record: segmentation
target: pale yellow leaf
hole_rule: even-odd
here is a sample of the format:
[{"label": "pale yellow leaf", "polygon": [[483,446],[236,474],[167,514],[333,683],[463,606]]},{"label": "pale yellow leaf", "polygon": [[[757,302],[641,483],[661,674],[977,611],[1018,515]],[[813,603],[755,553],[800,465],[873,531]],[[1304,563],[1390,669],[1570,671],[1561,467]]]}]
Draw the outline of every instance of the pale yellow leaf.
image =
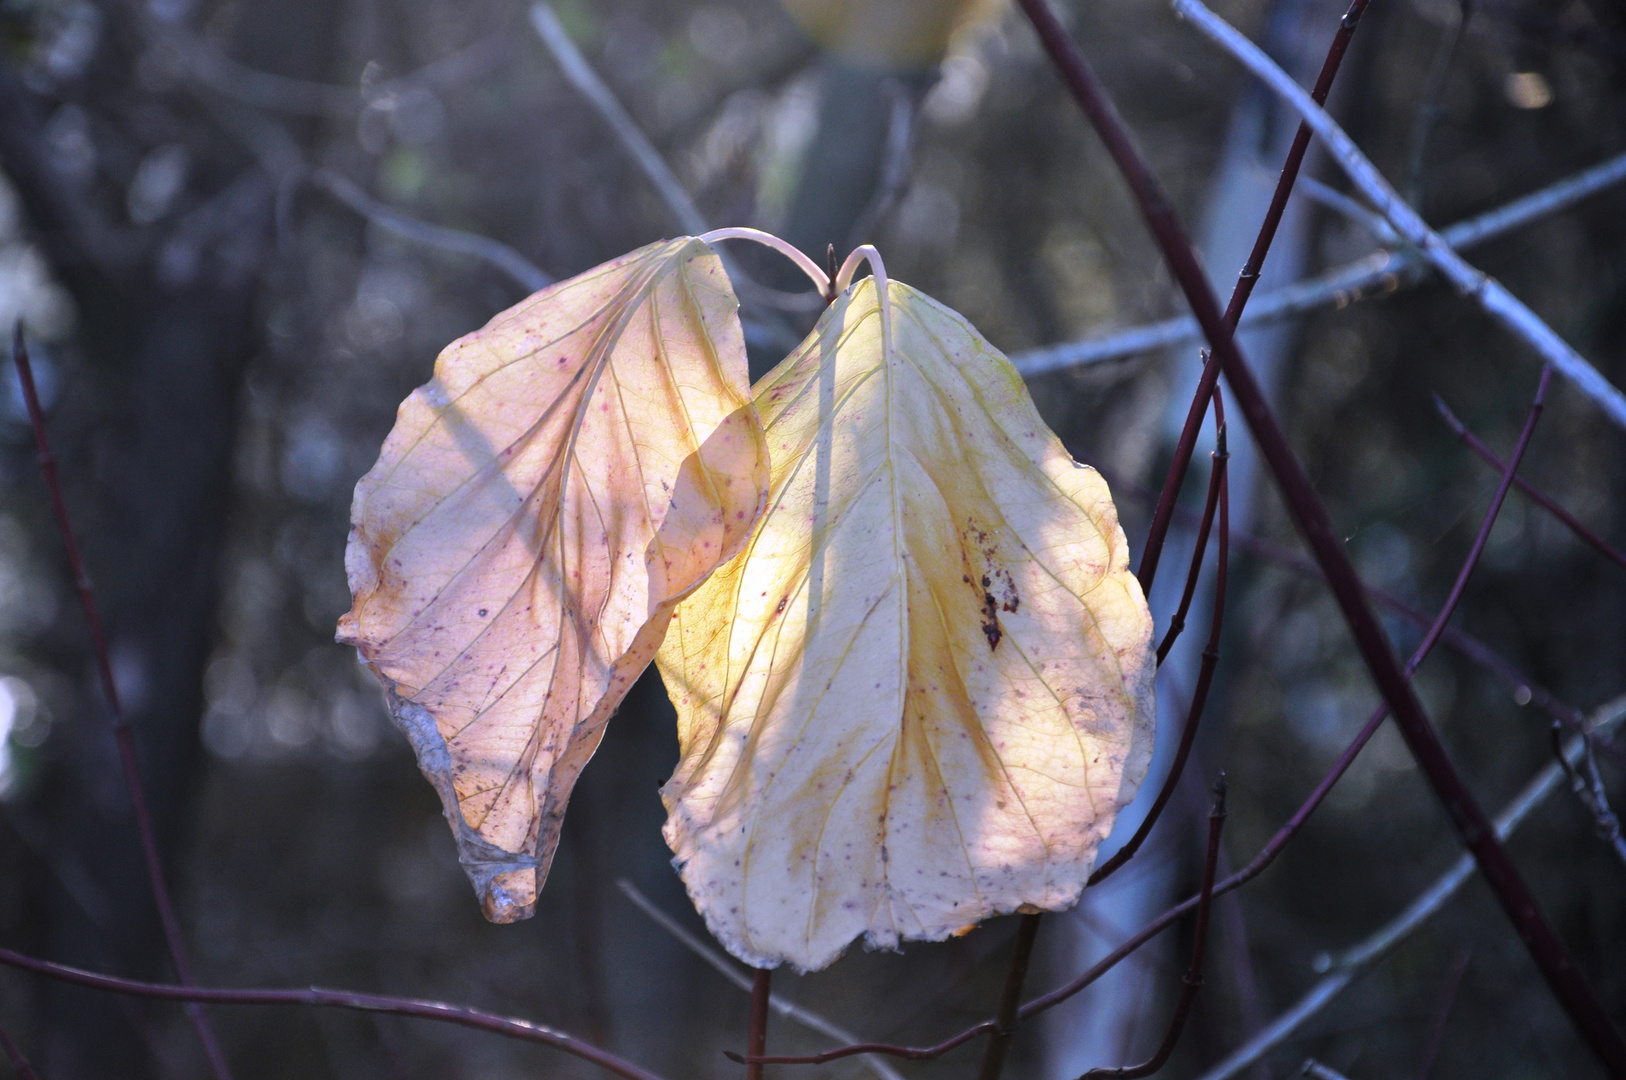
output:
[{"label": "pale yellow leaf", "polygon": [[1056,910],[1075,904],[1117,810],[1132,797],[1150,758],[1153,722],[1151,623],[1105,483],[1095,471],[1075,463],[1041,421],[1016,371],[962,317],[896,281],[884,321],[869,278],[832,304],[807,342],[754,388],[773,463],[768,509],[749,546],[683,602],[657,660],[679,715],[681,762],[662,793],[670,813],[665,831],[690,894],[714,934],[739,958],[756,965],[826,966],[858,935],[875,948],[910,939],[941,940],[984,918],[1022,908]]},{"label": "pale yellow leaf", "polygon": [[355,645],[386,686],[393,713],[441,797],[487,917],[503,923],[528,916],[548,870],[568,796],[614,709],[655,653],[677,601],[744,543],[766,496],[767,454],[747,388],[746,359],[735,299],[718,258],[699,240],[685,238],[649,246],[534,295],[443,351],[430,381],[405,400],[378,462],[356,487],[346,562],[355,606],[340,622],[339,639]]}]

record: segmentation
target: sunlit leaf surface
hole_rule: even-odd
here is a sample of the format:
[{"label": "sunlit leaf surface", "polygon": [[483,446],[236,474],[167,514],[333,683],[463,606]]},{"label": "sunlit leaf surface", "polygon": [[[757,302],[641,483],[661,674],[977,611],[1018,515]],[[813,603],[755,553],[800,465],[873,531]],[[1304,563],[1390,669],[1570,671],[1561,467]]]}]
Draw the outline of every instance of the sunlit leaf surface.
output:
[{"label": "sunlit leaf surface", "polygon": [[717,257],[698,240],[681,239],[647,247],[540,292],[446,348],[432,378],[405,401],[379,460],[357,486],[346,562],[355,606],[340,622],[339,639],[356,645],[386,686],[395,719],[412,741],[421,768],[439,792],[488,919],[507,922],[530,915],[556,845],[566,801],[607,720],[660,644],[676,601],[743,544],[766,496],[767,454],[747,389],[746,361],[735,298]]},{"label": "sunlit leaf surface", "polygon": [[1041,420],[1015,370],[963,318],[903,284],[892,283],[886,321],[869,278],[829,308],[811,338],[754,389],[773,461],[768,511],[748,547],[682,603],[657,660],[680,717],[681,764],[663,792],[669,811],[666,833],[689,891],[713,932],[737,957],[757,965],[826,966],[859,934],[872,946],[946,937],[980,919],[1026,905],[1054,911],[1075,903],[1117,809],[1131,797],[1149,762],[1153,721],[1151,623],[1106,486],[1095,471],[1075,463]]}]

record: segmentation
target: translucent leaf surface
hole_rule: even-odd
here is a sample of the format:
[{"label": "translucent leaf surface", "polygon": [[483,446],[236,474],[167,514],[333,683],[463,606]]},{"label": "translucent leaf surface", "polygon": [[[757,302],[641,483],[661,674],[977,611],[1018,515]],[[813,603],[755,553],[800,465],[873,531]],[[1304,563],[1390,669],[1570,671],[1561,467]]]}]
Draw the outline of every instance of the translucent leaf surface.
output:
[{"label": "translucent leaf surface", "polygon": [[831,306],[808,341],[754,389],[773,461],[768,511],[748,547],[682,603],[657,661],[679,714],[682,761],[662,793],[670,813],[665,831],[691,896],[715,935],[739,958],[755,965],[826,966],[858,935],[880,948],[908,939],[941,939],[987,916],[1027,906],[1055,910],[1075,903],[1117,809],[1131,798],[1148,765],[1153,722],[1151,624],[1105,484],[1095,471],[1075,463],[1040,419],[1016,371],[963,318],[903,284],[892,283],[886,320],[868,278]]},{"label": "translucent leaf surface", "polygon": [[501,923],[527,917],[550,864],[568,796],[613,710],[655,653],[677,600],[743,544],[766,496],[767,456],[747,388],[746,357],[733,293],[717,257],[699,240],[681,239],[647,247],[536,294],[443,351],[431,380],[405,400],[378,462],[356,487],[346,564],[355,604],[339,626],[339,640],[355,644],[386,686],[395,720],[412,741],[421,768],[439,792],[487,917]]}]

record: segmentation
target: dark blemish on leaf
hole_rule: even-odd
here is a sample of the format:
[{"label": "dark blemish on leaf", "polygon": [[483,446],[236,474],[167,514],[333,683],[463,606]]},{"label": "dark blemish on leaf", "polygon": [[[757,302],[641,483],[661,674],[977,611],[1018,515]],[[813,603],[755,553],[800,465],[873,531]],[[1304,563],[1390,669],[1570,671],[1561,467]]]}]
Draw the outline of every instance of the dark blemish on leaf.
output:
[{"label": "dark blemish on leaf", "polygon": [[487,617],[488,613],[488,609],[482,608],[477,610],[477,616],[481,618]]},{"label": "dark blemish on leaf", "polygon": [[775,608],[775,615],[782,613],[785,609],[787,605],[788,597],[782,597]]}]

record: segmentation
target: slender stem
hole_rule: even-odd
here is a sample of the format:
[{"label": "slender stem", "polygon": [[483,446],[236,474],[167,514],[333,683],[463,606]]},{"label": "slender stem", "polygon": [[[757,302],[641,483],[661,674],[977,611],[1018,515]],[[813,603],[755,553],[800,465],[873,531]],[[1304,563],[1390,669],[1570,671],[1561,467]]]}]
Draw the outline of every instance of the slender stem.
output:
[{"label": "slender stem", "polygon": [[1223,772],[1214,787],[1214,799],[1209,818],[1209,830],[1204,869],[1198,900],[1191,966],[1186,975],[1163,1041],[1149,1059],[1139,1065],[1091,1070],[1081,1080],[1133,1080],[1151,1075],[1161,1069],[1171,1055],[1202,983],[1202,971],[1205,955],[1206,939],[1222,830],[1226,815],[1226,782]]},{"label": "slender stem", "polygon": [[1212,460],[1209,486],[1184,589],[1177,609],[1157,650],[1157,661],[1159,668],[1183,629],[1193,599],[1217,506],[1229,456],[1223,422],[1216,422],[1216,450],[1210,455]]},{"label": "slender stem", "polygon": [[1459,0],[1457,19],[1438,46],[1422,95],[1422,103],[1416,118],[1408,158],[1405,193],[1408,203],[1421,210],[1425,193],[1425,176],[1428,145],[1441,112],[1442,100],[1472,12],[1472,0]]},{"label": "slender stem", "polygon": [[[1471,950],[1464,949],[1456,957],[1448,974],[1419,1061],[1417,1080],[1427,1080],[1442,1044],[1444,1032],[1472,954]],[[1567,762],[1560,752],[1560,757]]]},{"label": "slender stem", "polygon": [[758,967],[754,972],[749,1015],[747,1043],[747,1063],[746,1080],[763,1080],[764,1067],[760,1059],[765,1055],[766,1033],[770,1002],[772,969]]},{"label": "slender stem", "polygon": [[628,1080],[658,1080],[662,1078],[607,1051],[548,1026],[442,1002],[312,987],[307,989],[230,989],[162,984],[122,978],[43,960],[0,947],[0,964],[93,989],[144,998],[225,1005],[291,1005],[340,1008],[432,1020],[484,1031],[525,1041],[550,1046],[596,1064]]},{"label": "slender stem", "polygon": [[[702,941],[654,903],[625,878],[617,879],[617,885],[630,901],[654,922],[735,986],[749,994],[753,988],[753,978],[743,973],[737,962]],[[842,1043],[857,1042],[857,1037],[823,1017],[774,993],[769,999],[769,1007],[785,1018]],[[867,1056],[864,1063],[882,1080],[903,1080],[900,1076],[880,1058]],[[726,1050],[724,1055],[737,1062],[743,1062],[745,1056]]]},{"label": "slender stem", "polygon": [[978,1074],[978,1080],[999,1080],[1008,1049],[1019,1022],[1017,1012],[1020,1005],[1022,992],[1041,919],[1040,912],[1021,915],[1011,958],[995,1017],[996,1029],[985,1050]]},{"label": "slender stem", "polygon": [[785,240],[765,231],[747,227],[727,227],[704,232],[697,238],[709,244],[726,239],[746,239],[767,246],[789,258],[813,283],[823,298],[831,295],[831,280],[812,258]]},{"label": "slender stem", "polygon": [[532,5],[530,12],[532,25],[568,80],[601,116],[656,191],[685,232],[696,236],[707,231],[708,224],[679,180],[627,111],[577,48],[550,5],[540,2]]},{"label": "slender stem", "polygon": [[1152,806],[1132,837],[1109,860],[1094,871],[1087,882],[1088,887],[1098,885],[1133,857],[1145,840],[1172,797],[1191,752],[1218,660],[1228,574],[1229,552],[1229,520],[1227,462],[1223,405],[1216,387],[1215,394],[1216,411],[1221,418],[1216,435],[1217,447],[1211,480],[1211,512],[1217,502],[1219,520],[1218,557],[1209,638],[1205,646],[1185,725],[1168,774]]},{"label": "slender stem", "polygon": [[[1626,1078],[1626,1044],[1540,908],[1439,739],[1419,699],[1411,689],[1366,598],[1359,579],[1325,509],[1225,322],[1192,246],[1169,201],[1085,59],[1043,0],[1018,0],[1035,25],[1046,50],[1113,157],[1223,369],[1234,396],[1300,530],[1323,570],[1361,655],[1395,717],[1408,747],[1554,994],[1572,1018],[1584,1039],[1609,1069]],[[1404,236],[1408,221],[1397,208],[1379,206]],[[1315,115],[1303,115],[1324,137],[1330,120],[1315,106]],[[1196,0],[1175,0],[1183,13],[1197,7]],[[1585,389],[1572,367],[1564,370]],[[1432,231],[1433,244],[1450,252]],[[1561,361],[1547,353],[1556,368]]]},{"label": "slender stem", "polygon": [[[1522,477],[1515,475],[1514,483],[1520,490],[1564,524],[1578,537],[1608,559],[1626,570],[1626,554],[1609,544],[1562,507]],[[1505,468],[1503,461],[1469,430],[1454,414],[1439,396],[1435,395],[1435,404],[1442,417],[1459,439],[1480,457],[1499,471]]]},{"label": "slender stem", "polygon": [[[1166,538],[1173,508],[1194,452],[1208,398],[1220,372],[1220,364],[1212,358],[1206,365],[1177,444],[1148,535],[1139,575],[1144,589],[1149,592]],[[1301,121],[1284,163],[1273,196],[1253,246],[1235,285],[1223,319],[1228,337],[1236,330],[1262,270],[1300,171],[1312,134],[1309,124]],[[1325,102],[1369,0],[1352,0],[1332,41],[1311,95],[1318,104]],[[1023,5],[1037,23],[1041,1]]]},{"label": "slender stem", "polygon": [[554,279],[509,245],[482,235],[420,221],[394,207],[379,202],[341,174],[325,168],[310,173],[308,182],[330,194],[358,214],[381,227],[420,244],[479,258],[496,267],[529,292],[538,291],[553,283]]},{"label": "slender stem", "polygon": [[12,1041],[4,1029],[0,1029],[0,1048],[12,1065],[21,1080],[40,1080],[38,1073],[34,1070],[28,1059]]},{"label": "slender stem", "polygon": [[1619,821],[1609,804],[1606,792],[1591,752],[1591,739],[1583,731],[1583,752],[1580,765],[1587,768],[1591,782],[1583,776],[1580,768],[1570,762],[1565,752],[1562,740],[1563,728],[1561,723],[1555,720],[1551,727],[1553,752],[1559,764],[1563,767],[1573,792],[1592,818],[1597,835],[1612,847],[1622,860],[1626,862],[1626,840],[1623,836]]},{"label": "slender stem", "polygon": [[[140,774],[133,734],[123,713],[113,674],[100,610],[67,512],[54,457],[50,449],[21,322],[17,323],[13,338],[13,358],[40,458],[40,464],[79,600],[88,626],[99,679],[109,707],[110,720],[140,842],[145,870],[171,960],[181,984],[191,986],[193,982],[180,925],[165,881],[159,850]],[[230,1080],[231,1074],[224,1054],[201,1006],[193,1002],[186,1009],[217,1080]]]},{"label": "slender stem", "polygon": [[[1517,703],[1532,706],[1563,725],[1572,734],[1583,733],[1582,714],[1533,681],[1479,639],[1454,627],[1447,626],[1441,637],[1441,643],[1451,648],[1499,680],[1513,692]],[[1325,581],[1325,574],[1314,561],[1299,553],[1246,532],[1235,532],[1232,539],[1244,550],[1300,574]],[[1426,632],[1434,619],[1386,590],[1363,582],[1366,593],[1376,603]],[[1619,765],[1626,768],[1626,751],[1612,744],[1593,740],[1588,744]],[[1177,507],[1174,519],[1190,527],[1196,527],[1197,515],[1192,511]],[[1133,484],[1116,484],[1121,490],[1135,492]],[[1157,494],[1146,489],[1137,491],[1150,500]]]}]

